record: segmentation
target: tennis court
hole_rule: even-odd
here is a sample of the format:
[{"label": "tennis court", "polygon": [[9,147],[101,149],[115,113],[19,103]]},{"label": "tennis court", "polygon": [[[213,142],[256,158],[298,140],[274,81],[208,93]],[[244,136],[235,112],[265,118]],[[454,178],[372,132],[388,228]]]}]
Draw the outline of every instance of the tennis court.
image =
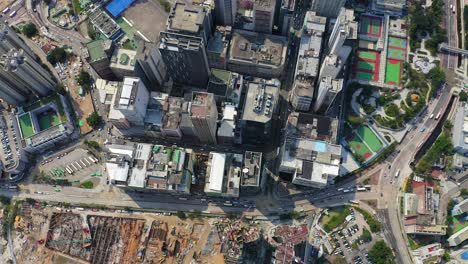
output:
[{"label": "tennis court", "polygon": [[364,125],[365,126],[360,126],[356,131],[357,133],[367,144],[374,152],[378,152],[383,146],[381,142],[375,134],[369,127]]},{"label": "tennis court", "polygon": [[115,18],[118,17],[123,11],[129,7],[132,3],[136,1],[137,0],[115,0],[111,2],[104,8]]},{"label": "tennis court", "polygon": [[399,86],[401,81],[402,65],[402,61],[390,59],[388,59],[386,64],[385,77],[385,83]]},{"label": "tennis court", "polygon": [[366,16],[361,16],[360,23],[360,28],[359,33],[376,37],[380,37],[381,36],[382,26],[382,20],[380,17],[368,16],[364,15]]},{"label": "tennis court", "polygon": [[375,68],[375,63],[371,63],[364,61],[358,61],[358,68],[361,69],[368,70],[373,72]]},{"label": "tennis court", "polygon": [[19,123],[23,138],[28,138],[34,135],[34,130],[32,124],[31,118],[29,113],[26,113],[19,117]]},{"label": "tennis court", "polygon": [[357,59],[354,68],[354,77],[360,80],[369,81],[378,81],[379,57],[379,53],[375,51],[367,50],[360,50],[360,48],[357,52]]}]

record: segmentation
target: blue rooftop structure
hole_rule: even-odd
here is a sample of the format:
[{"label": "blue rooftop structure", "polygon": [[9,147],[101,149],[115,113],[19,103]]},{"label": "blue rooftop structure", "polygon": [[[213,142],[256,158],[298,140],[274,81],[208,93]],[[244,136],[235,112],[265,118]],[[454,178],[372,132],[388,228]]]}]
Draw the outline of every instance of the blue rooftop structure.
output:
[{"label": "blue rooftop structure", "polygon": [[115,0],[111,2],[104,8],[115,18],[117,17],[132,4],[137,0]]}]

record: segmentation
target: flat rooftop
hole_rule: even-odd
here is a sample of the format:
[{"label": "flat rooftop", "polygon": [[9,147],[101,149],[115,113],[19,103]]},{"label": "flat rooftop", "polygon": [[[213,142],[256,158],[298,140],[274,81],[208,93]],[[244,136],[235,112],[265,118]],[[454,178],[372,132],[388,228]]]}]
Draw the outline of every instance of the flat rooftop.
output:
[{"label": "flat rooftop", "polygon": [[214,99],[214,97],[212,93],[200,92],[192,92],[191,108],[190,110],[191,116],[195,116],[202,117],[210,116],[211,110],[212,107],[216,107],[213,105]]},{"label": "flat rooftop", "polygon": [[103,34],[108,38],[115,34],[117,32],[121,30],[120,26],[104,11],[100,8],[95,9],[89,16],[89,21]]},{"label": "flat rooftop", "polygon": [[88,50],[90,61],[91,63],[97,61],[107,58],[107,55],[104,50],[104,40],[94,40],[96,41],[92,41],[86,44],[86,46]]},{"label": "flat rooftop", "polygon": [[167,105],[166,103],[164,106],[164,114],[162,124],[162,128],[165,129],[177,129],[180,125],[183,107],[184,99],[179,97],[168,97]]},{"label": "flat rooftop", "polygon": [[260,183],[261,170],[262,154],[263,153],[259,152],[246,151],[244,157],[244,162],[243,175],[241,179],[241,186],[251,186],[258,187]]},{"label": "flat rooftop", "polygon": [[179,2],[176,2],[169,16],[167,23],[167,29],[170,31],[178,31],[194,33],[199,33],[203,29],[203,25],[206,13],[203,7]]},{"label": "flat rooftop", "polygon": [[231,41],[230,54],[230,60],[239,60],[255,64],[261,64],[275,66],[277,67],[284,64],[287,47],[287,41],[285,37],[265,34],[241,30],[235,30]]},{"label": "flat rooftop", "polygon": [[337,139],[338,120],[330,117],[305,113],[294,112],[289,115],[287,124],[286,129],[286,134],[288,137],[303,138],[313,139],[325,141],[335,143]]},{"label": "flat rooftop", "polygon": [[110,62],[110,66],[111,68],[115,68],[129,70],[133,70],[135,66],[136,62],[137,51],[133,50],[125,49],[121,48],[119,49],[115,49],[112,55]]},{"label": "flat rooftop", "polygon": [[258,122],[262,123],[266,123],[270,121],[273,113],[277,106],[279,94],[279,80],[276,84],[274,80],[268,80],[259,79],[256,81],[247,83],[247,92],[242,119],[242,120]]},{"label": "flat rooftop", "polygon": [[255,0],[254,3],[254,9],[257,10],[272,11],[274,10],[276,5],[276,1],[274,0]]}]

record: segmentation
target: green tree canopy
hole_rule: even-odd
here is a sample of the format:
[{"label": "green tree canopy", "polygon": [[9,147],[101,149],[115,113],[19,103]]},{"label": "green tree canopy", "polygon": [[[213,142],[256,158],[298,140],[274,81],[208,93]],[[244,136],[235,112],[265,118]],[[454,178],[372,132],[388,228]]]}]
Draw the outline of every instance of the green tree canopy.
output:
[{"label": "green tree canopy", "polygon": [[79,74],[76,79],[78,84],[78,85],[82,86],[84,90],[88,91],[90,87],[92,79],[91,78],[90,74],[87,72],[82,70]]},{"label": "green tree canopy", "polygon": [[62,63],[66,61],[67,57],[67,53],[64,47],[58,47],[52,50],[51,50],[47,56],[47,60],[52,64],[56,64],[56,63],[60,62]]},{"label": "green tree canopy", "polygon": [[22,29],[22,33],[27,36],[25,37],[31,38],[37,35],[38,33],[38,31],[35,24],[31,23],[27,23],[29,24],[24,25]]},{"label": "green tree canopy", "polygon": [[391,264],[395,263],[393,253],[392,251],[383,240],[379,240],[381,241],[376,242],[373,247],[369,250],[368,255],[369,253],[369,257],[374,263],[379,264]]},{"label": "green tree canopy", "polygon": [[93,113],[89,115],[86,119],[87,123],[92,127],[94,128],[98,126],[100,124],[101,120],[101,118],[97,112],[93,112]]}]

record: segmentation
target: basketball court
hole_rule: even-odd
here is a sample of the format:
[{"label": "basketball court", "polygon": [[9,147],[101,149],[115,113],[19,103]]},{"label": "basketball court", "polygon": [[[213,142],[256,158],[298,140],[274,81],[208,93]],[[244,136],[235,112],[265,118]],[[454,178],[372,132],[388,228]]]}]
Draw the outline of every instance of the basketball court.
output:
[{"label": "basketball court", "polygon": [[354,68],[354,77],[360,80],[371,81],[377,81],[378,79],[379,64],[380,56],[379,52],[376,51],[359,49],[357,52],[357,59]]},{"label": "basketball court", "polygon": [[364,125],[365,126],[361,126],[357,129],[356,130],[357,134],[361,137],[372,150],[372,151],[377,152],[381,150],[383,146],[383,145],[379,139],[375,134],[369,127]]}]

